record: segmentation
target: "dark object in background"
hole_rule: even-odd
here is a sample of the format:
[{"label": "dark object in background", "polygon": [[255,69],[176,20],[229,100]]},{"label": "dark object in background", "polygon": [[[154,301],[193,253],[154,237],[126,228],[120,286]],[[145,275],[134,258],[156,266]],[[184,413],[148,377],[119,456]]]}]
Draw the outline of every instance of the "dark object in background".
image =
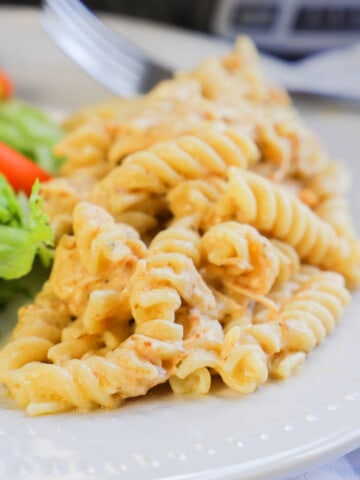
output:
[{"label": "dark object in background", "polygon": [[360,40],[360,0],[144,0],[107,0],[100,2],[96,0],[88,0],[84,2],[92,8],[116,12],[163,22],[186,28],[212,33],[234,39],[240,33],[249,34],[255,41],[260,49],[289,58],[297,58],[323,49],[341,47]]},{"label": "dark object in background", "polygon": [[210,25],[212,16],[216,6],[217,0],[104,0],[100,1],[96,0],[84,0],[85,4],[94,10],[98,10],[143,18],[173,25],[184,28],[209,32],[211,31]]},{"label": "dark object in background", "polygon": [[[83,0],[91,9],[103,12],[112,12],[161,22],[185,28],[224,36],[232,39],[241,33],[249,34],[255,41],[260,49],[289,58],[297,58],[324,49],[344,46],[360,40],[360,0]],[[40,0],[10,1],[4,2],[0,3],[35,5],[40,5]]]},{"label": "dark object in background", "polygon": [[301,56],[324,49],[344,47],[360,40],[360,0],[222,0],[217,2],[217,9],[213,18],[213,32],[227,36],[233,37],[242,32],[250,35],[261,49],[286,56]]}]

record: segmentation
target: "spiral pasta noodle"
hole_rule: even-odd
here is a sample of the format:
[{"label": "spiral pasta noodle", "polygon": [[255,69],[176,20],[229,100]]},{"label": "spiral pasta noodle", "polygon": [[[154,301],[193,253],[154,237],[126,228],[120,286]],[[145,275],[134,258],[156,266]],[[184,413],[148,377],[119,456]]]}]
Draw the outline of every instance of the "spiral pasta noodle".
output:
[{"label": "spiral pasta noodle", "polygon": [[333,329],[338,322],[350,298],[349,294],[345,287],[343,277],[337,273],[329,272],[323,272],[315,268],[307,269],[302,267],[297,275],[292,276],[293,292],[290,298],[286,289],[286,297],[280,300],[278,311],[269,309],[267,317],[261,319],[259,323],[241,326],[236,326],[229,330],[225,336],[220,357],[219,371],[225,383],[234,389],[242,393],[250,393],[267,380],[269,375],[280,378],[285,378],[295,372],[302,364],[305,358],[305,354],[314,349]]},{"label": "spiral pasta noodle", "polygon": [[66,137],[55,147],[56,154],[66,157],[60,175],[41,186],[45,209],[56,238],[55,256],[49,279],[31,304],[20,308],[17,325],[7,345],[0,350],[0,379],[20,406],[31,416],[75,409],[86,411],[99,407],[116,408],[124,399],[144,395],[154,386],[167,382],[175,394],[209,394],[215,376],[237,393],[251,393],[270,379],[285,379],[299,371],[309,353],[333,331],[351,298],[345,284],[353,288],[360,282],[360,248],[346,198],[350,183],[347,168],[332,159],[298,114],[286,92],[263,77],[253,42],[242,36],[231,54],[206,61],[189,73],[181,73],[155,87],[148,95],[87,107],[65,121]]},{"label": "spiral pasta noodle", "polygon": [[226,190],[226,182],[222,179],[215,177],[207,177],[209,178],[194,180],[188,180],[171,189],[167,195],[167,199],[171,212],[177,219],[189,215],[196,215],[200,226],[206,223],[206,217],[209,210],[209,207],[219,199],[221,194]]},{"label": "spiral pasta noodle", "polygon": [[109,170],[109,165],[107,161],[107,154],[111,141],[111,134],[107,128],[99,121],[95,121],[83,125],[71,132],[56,146],[55,151],[59,157],[66,157],[67,161],[62,168],[62,172],[65,176],[76,173],[80,170],[84,170],[88,174],[97,179],[102,178]]},{"label": "spiral pasta noodle", "polygon": [[18,317],[18,322],[8,343],[3,348],[0,353],[0,378],[2,382],[5,379],[8,371],[19,367],[29,362],[36,360],[46,360],[49,348],[60,340],[62,330],[70,321],[70,315],[66,306],[61,300],[55,296],[48,282],[46,283],[41,292],[37,295],[33,304],[25,305],[19,310]]},{"label": "spiral pasta noodle", "polygon": [[201,87],[196,80],[188,78],[179,78],[168,81],[163,81],[144,97],[135,99],[127,99],[128,106],[118,111],[116,116],[109,123],[109,127],[113,133],[114,139],[109,152],[109,161],[113,166],[119,164],[126,156],[139,150],[143,150],[156,143],[176,138],[192,130],[192,128],[200,123],[206,123],[217,120],[221,120],[223,116],[220,109],[215,108],[213,104],[205,99],[201,93]]},{"label": "spiral pasta noodle", "polygon": [[[62,326],[57,337],[52,339],[54,344],[48,349],[47,356],[53,363],[62,364],[66,359],[79,358],[87,352],[96,350],[109,344],[114,347],[129,336],[131,330],[129,323],[131,316],[127,283],[134,271],[139,258],[143,257],[146,249],[137,232],[127,225],[116,225],[110,215],[98,207],[81,201],[75,208],[73,218],[74,236],[66,236],[61,239],[57,251],[49,285],[56,293],[59,302],[62,301],[71,315],[77,317],[76,321]],[[64,275],[64,268],[69,274]],[[33,328],[37,322],[32,322]],[[77,288],[73,287],[75,281]]]},{"label": "spiral pasta noodle", "polygon": [[325,272],[317,271],[311,268],[302,267],[298,274],[294,276],[294,281],[298,283],[299,287],[291,299],[283,299],[279,315],[282,331],[284,346],[283,350],[274,356],[271,361],[270,368],[271,375],[278,378],[285,378],[293,373],[293,369],[298,367],[297,362],[301,361],[301,355],[309,352],[321,342],[330,334],[337,324],[343,313],[344,307],[350,302],[350,296],[345,286],[342,276],[333,272]]},{"label": "spiral pasta noodle", "polygon": [[[132,335],[118,347],[104,356],[93,355],[80,360],[76,359],[70,360],[61,366],[36,362],[31,362],[20,368],[9,373],[6,380],[7,385],[18,404],[26,408],[29,414],[34,415],[68,410],[75,407],[81,410],[89,410],[97,406],[112,408],[118,406],[122,399],[145,394],[152,387],[167,380],[177,360],[181,358],[182,350],[181,344],[174,342],[167,342],[156,340],[140,335]],[[136,382],[132,381],[136,376]]]},{"label": "spiral pasta noodle", "polygon": [[179,320],[183,326],[185,331],[184,340],[185,353],[183,358],[176,367],[172,375],[169,379],[170,385],[174,393],[181,394],[191,393],[204,394],[209,392],[211,385],[211,377],[210,368],[215,368],[218,364],[218,356],[223,339],[223,332],[222,327],[218,320],[204,316],[195,309],[190,309],[183,321]]},{"label": "spiral pasta noodle", "polygon": [[159,233],[153,240],[149,247],[146,261],[139,263],[138,271],[131,288],[130,299],[131,310],[136,323],[140,324],[153,320],[166,320],[174,323],[176,311],[181,307],[183,300],[188,305],[197,307],[205,314],[213,315],[216,310],[216,302],[209,288],[204,281],[196,268],[200,257],[200,240],[198,234],[189,227],[189,219],[185,219],[175,223],[167,229]]},{"label": "spiral pasta noodle", "polygon": [[280,284],[288,279],[299,269],[300,261],[295,249],[284,242],[277,240],[270,240],[259,234],[255,227],[230,221],[217,224],[209,229],[204,235],[201,240],[203,259],[203,273],[208,281],[212,283],[216,282],[223,285],[225,291],[234,296],[236,291],[241,294],[267,303],[267,299],[261,296],[268,294],[275,284]]},{"label": "spiral pasta noodle", "polygon": [[[49,281],[58,297],[66,303],[72,315],[77,317],[84,313],[90,294],[95,290],[114,290],[121,292],[127,284],[129,279],[133,272],[139,259],[144,257],[147,248],[139,238],[139,234],[129,225],[121,224],[115,224],[111,216],[100,207],[81,201],[74,210],[74,236],[63,236],[57,248],[54,264]],[[75,284],[78,288],[73,288]]]},{"label": "spiral pasta noodle", "polygon": [[228,280],[232,278],[240,285],[247,287],[251,291],[263,294],[268,293],[273,285],[279,272],[279,260],[269,240],[259,234],[255,228],[235,222],[223,222],[212,227],[203,235],[201,243],[204,257],[212,269],[216,269],[219,277]]},{"label": "spiral pasta noodle", "polygon": [[216,58],[211,58],[205,61],[188,74],[191,78],[195,78],[199,80],[202,86],[204,97],[216,100],[219,99],[224,100],[228,103],[242,103],[247,100],[259,103],[266,103],[271,102],[272,105],[288,105],[289,101],[288,97],[284,91],[272,84],[267,79],[266,82],[261,72],[256,49],[253,43],[249,38],[242,36],[237,41],[234,51],[220,59]]},{"label": "spiral pasta noodle", "polygon": [[[83,188],[79,190],[77,181],[73,179],[63,178],[55,178],[47,182],[46,182],[41,185],[41,194],[44,201],[44,212],[48,215],[56,241],[64,234],[72,233],[72,216],[73,210],[77,203],[84,199],[85,194]],[[59,203],[61,206],[61,211],[59,208]]]},{"label": "spiral pasta noodle", "polygon": [[137,152],[125,158],[122,164],[111,171],[109,175],[96,185],[90,193],[90,200],[104,207],[115,217],[127,210],[137,210],[139,202],[147,201],[157,197],[187,179],[194,179],[203,177],[213,174],[223,177],[228,165],[235,165],[243,169],[258,159],[258,152],[250,137],[235,129],[227,128],[213,128],[201,129],[194,135],[185,135],[176,140],[156,144],[147,150]]},{"label": "spiral pasta noodle", "polygon": [[359,270],[358,264],[354,264],[350,245],[345,238],[338,236],[333,228],[327,223],[322,220],[308,207],[297,198],[279,186],[260,176],[250,172],[242,172],[235,168],[229,168],[229,187],[214,207],[213,222],[223,221],[233,217],[238,221],[252,225],[261,232],[288,243],[295,248],[301,259],[308,263],[337,271],[345,276],[350,284],[358,282]]},{"label": "spiral pasta noodle", "polygon": [[300,266],[300,260],[299,256],[296,251],[295,248],[285,242],[275,239],[271,239],[271,243],[275,253],[278,259],[279,265],[279,270],[275,281],[275,285],[281,284],[289,279],[299,270]]},{"label": "spiral pasta noodle", "polygon": [[222,179],[216,182],[203,180],[185,182],[169,192],[168,197],[170,207],[175,216],[179,217],[191,211],[198,215],[200,228],[207,230],[215,223],[233,219],[243,223],[249,223],[268,236],[277,238],[294,248],[302,259],[313,264],[336,270],[345,275],[350,285],[357,283],[359,278],[358,246],[355,237],[353,224],[343,198],[335,197],[326,200],[313,211],[297,198],[261,176],[250,172],[242,172],[230,168],[228,185]]}]

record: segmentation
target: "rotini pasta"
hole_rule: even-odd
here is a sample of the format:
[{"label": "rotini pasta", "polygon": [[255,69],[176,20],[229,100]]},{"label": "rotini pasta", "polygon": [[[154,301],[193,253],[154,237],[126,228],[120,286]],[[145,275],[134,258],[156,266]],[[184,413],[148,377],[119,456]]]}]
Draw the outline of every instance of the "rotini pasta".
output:
[{"label": "rotini pasta", "polygon": [[214,285],[221,285],[222,292],[234,297],[238,294],[268,303],[267,299],[263,296],[269,293],[275,284],[280,284],[287,280],[299,269],[300,261],[295,249],[284,242],[277,240],[269,240],[258,233],[254,227],[234,222],[224,222],[211,227],[202,238],[203,266],[202,271],[207,281]]},{"label": "rotini pasta", "polygon": [[[228,165],[235,165],[243,169],[258,159],[258,151],[252,140],[243,133],[235,129],[215,127],[209,127],[198,131],[195,135],[187,135],[173,141],[158,143],[146,150],[135,153],[125,158],[122,164],[111,171],[109,175],[96,185],[90,193],[90,200],[104,207],[116,218],[123,212],[127,210],[138,210],[140,202],[148,202],[154,197],[165,194],[171,188],[188,179],[194,179],[204,177],[213,174],[223,177]],[[155,214],[161,213],[155,210]]]},{"label": "rotini pasta", "polygon": [[130,100],[131,104],[116,115],[109,123],[109,127],[113,133],[114,139],[109,152],[109,160],[112,166],[119,164],[125,156],[148,147],[156,143],[176,138],[186,133],[199,123],[205,123],[222,119],[223,113],[201,95],[201,89],[199,83],[192,79],[179,79],[161,83],[142,99]]},{"label": "rotini pasta", "polygon": [[234,327],[227,332],[220,357],[219,371],[224,381],[232,388],[242,393],[249,393],[266,381],[269,375],[280,378],[285,378],[295,372],[303,363],[305,356],[333,330],[350,298],[341,275],[331,272],[322,272],[317,269],[311,269],[301,268],[299,272],[292,277],[292,294],[289,299],[288,292],[285,286],[286,297],[280,299],[279,309],[268,309],[266,318],[262,316],[260,322],[254,324]]},{"label": "rotini pasta", "polygon": [[192,180],[186,181],[180,184],[169,191],[167,198],[171,212],[176,217],[180,218],[189,215],[196,215],[201,226],[205,222],[209,207],[219,199],[221,194],[226,190],[226,183],[223,179],[215,177],[209,177],[204,179]]},{"label": "rotini pasta", "polygon": [[175,394],[208,394],[215,374],[235,392],[250,393],[270,379],[284,379],[300,370],[307,355],[330,334],[339,321],[350,298],[344,282],[355,287],[360,282],[360,246],[345,197],[350,185],[348,171],[338,162],[332,160],[315,135],[303,122],[286,93],[263,77],[255,48],[250,40],[242,37],[231,54],[205,62],[195,69],[160,84],[147,95],[131,99],[120,99],[83,109],[64,122],[68,133],[56,148],[56,154],[66,157],[60,176],[41,186],[45,209],[56,237],[55,257],[50,276],[32,304],[20,308],[17,325],[7,345],[0,352],[0,380],[30,416],[76,409],[85,411],[98,407],[115,408],[126,398],[144,395],[155,386],[167,381]]},{"label": "rotini pasta", "polygon": [[230,218],[234,218],[243,223],[248,223],[254,226],[261,232],[284,241],[294,247],[302,260],[309,263],[337,271],[345,275],[350,284],[358,282],[359,274],[358,264],[353,265],[353,257],[349,243],[345,238],[338,236],[333,228],[317,216],[304,204],[298,199],[270,181],[258,175],[248,172],[242,172],[235,168],[229,168],[229,188],[215,206],[213,216],[215,222]]},{"label": "rotini pasta", "polygon": [[156,340],[140,335],[132,335],[117,348],[103,356],[93,355],[83,359],[73,359],[65,362],[62,366],[36,362],[31,362],[21,368],[8,373],[6,382],[12,394],[20,406],[25,407],[30,415],[34,415],[62,411],[75,407],[81,410],[88,410],[93,408],[97,405],[109,408],[117,407],[122,399],[145,394],[150,388],[167,380],[182,354],[182,348],[180,342],[167,342]]},{"label": "rotini pasta", "polygon": [[130,301],[131,310],[135,321],[139,324],[153,320],[167,320],[174,323],[176,312],[184,301],[187,305],[194,306],[205,314],[213,315],[216,310],[216,302],[209,288],[204,281],[196,268],[200,257],[200,240],[198,234],[189,227],[189,219],[183,219],[156,235],[149,247],[146,262],[140,262],[131,288]]},{"label": "rotini pasta", "polygon": [[279,273],[279,261],[275,251],[269,240],[259,234],[255,228],[235,222],[225,222],[214,226],[208,230],[202,238],[202,250],[206,261],[210,268],[216,272],[217,276],[228,281],[231,279],[236,283],[256,293],[267,294],[273,285]]},{"label": "rotini pasta", "polygon": [[62,301],[55,296],[49,284],[50,283],[46,283],[41,291],[37,296],[33,304],[25,305],[19,310],[18,317],[18,322],[7,345],[0,351],[0,380],[3,381],[6,377],[8,371],[22,366],[32,361],[39,360],[46,360],[49,348],[60,340],[62,331],[70,321],[70,315],[66,306]]},{"label": "rotini pasta", "polygon": [[107,151],[111,142],[111,132],[100,122],[94,122],[85,124],[68,135],[55,149],[57,155],[66,157],[67,161],[63,167],[62,172],[65,176],[77,173],[81,170],[96,179],[102,178],[109,170],[109,166],[107,162]]},{"label": "rotini pasta", "polygon": [[168,196],[171,210],[176,216],[180,216],[191,209],[199,218],[199,224],[202,229],[207,230],[214,224],[230,220],[234,220],[252,225],[264,234],[283,241],[295,249],[300,258],[309,263],[338,271],[345,276],[350,285],[355,284],[359,281],[358,249],[357,244],[344,238],[344,230],[337,228],[339,235],[332,225],[320,218],[298,198],[265,178],[252,172],[243,172],[235,168],[229,168],[229,184],[223,182],[215,187],[212,183],[208,186],[204,180],[186,182],[172,190]]},{"label": "rotini pasta", "polygon": [[233,52],[221,59],[214,58],[207,60],[202,63],[193,71],[188,74],[191,78],[195,78],[199,80],[202,86],[203,92],[205,98],[226,100],[229,104],[234,103],[237,105],[245,100],[249,100],[255,103],[271,103],[272,106],[277,105],[289,105],[289,99],[284,91],[276,87],[267,80],[265,80],[261,72],[257,55],[256,49],[251,40],[245,37],[240,37]]},{"label": "rotini pasta", "polygon": [[122,292],[134,270],[138,260],[145,255],[146,247],[140,239],[138,233],[130,226],[123,224],[115,224],[111,216],[99,207],[81,201],[76,207],[74,213],[74,236],[63,236],[58,246],[54,264],[50,278],[50,283],[53,287],[56,295],[66,303],[72,315],[77,316],[83,314],[87,305],[90,293],[96,290],[114,290],[118,292]]},{"label": "rotini pasta", "polygon": [[209,371],[210,368],[215,369],[218,364],[218,357],[223,339],[223,332],[222,327],[218,320],[204,316],[194,309],[190,309],[186,316],[183,315],[179,320],[184,328],[184,337],[185,357],[177,366],[169,380],[170,386],[175,393],[196,393],[201,394],[208,393],[211,386],[211,375]]}]

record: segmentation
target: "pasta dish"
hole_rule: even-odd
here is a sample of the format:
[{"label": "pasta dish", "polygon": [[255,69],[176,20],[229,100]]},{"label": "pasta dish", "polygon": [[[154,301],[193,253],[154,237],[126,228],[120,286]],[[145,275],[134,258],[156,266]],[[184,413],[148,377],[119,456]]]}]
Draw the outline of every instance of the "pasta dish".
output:
[{"label": "pasta dish", "polygon": [[49,278],[32,303],[20,307],[17,324],[8,343],[0,350],[0,377],[19,406],[32,416],[75,409],[84,412],[98,407],[117,408],[125,399],[146,394],[152,388],[167,381],[175,394],[208,394],[214,375],[236,392],[248,395],[272,379],[285,379],[299,371],[307,355],[334,330],[360,278],[360,250],[346,198],[350,185],[349,174],[342,164],[331,158],[314,133],[303,122],[285,91],[263,76],[256,51],[249,38],[240,38],[234,50],[224,57],[206,60],[190,72],[180,73],[163,82],[146,95],[83,108],[65,120],[66,136],[55,146],[55,152],[66,159],[59,176],[41,184],[40,192],[56,241],[55,258]]}]

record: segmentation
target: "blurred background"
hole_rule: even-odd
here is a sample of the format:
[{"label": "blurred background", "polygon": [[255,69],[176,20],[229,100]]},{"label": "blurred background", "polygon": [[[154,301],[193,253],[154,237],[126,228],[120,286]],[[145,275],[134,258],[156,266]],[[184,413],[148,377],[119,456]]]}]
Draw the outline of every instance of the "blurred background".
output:
[{"label": "blurred background", "polygon": [[[83,3],[98,12],[114,13],[147,19],[189,29],[232,39],[240,33],[250,34],[260,49],[288,59],[297,59],[321,50],[345,46],[360,40],[360,0],[145,0],[88,0]],[[36,0],[8,1],[0,0],[0,5],[39,6],[41,2]]]}]

